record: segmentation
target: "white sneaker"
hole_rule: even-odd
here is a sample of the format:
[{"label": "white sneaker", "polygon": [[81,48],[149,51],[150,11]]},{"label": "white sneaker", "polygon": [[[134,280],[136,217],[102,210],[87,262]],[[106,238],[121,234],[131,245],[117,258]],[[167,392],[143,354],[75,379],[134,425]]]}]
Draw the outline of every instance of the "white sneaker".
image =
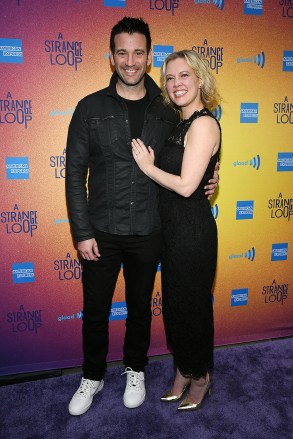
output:
[{"label": "white sneaker", "polygon": [[103,389],[104,384],[104,380],[96,381],[82,378],[81,383],[78,389],[73,396],[69,404],[68,410],[70,414],[75,416],[80,415],[86,412],[90,407],[92,403],[94,395]]},{"label": "white sneaker", "polygon": [[125,372],[121,374],[127,374],[127,381],[125,390],[123,398],[124,405],[128,408],[135,408],[139,406],[144,402],[146,393],[145,391],[144,376],[144,372],[137,372],[133,371],[130,367],[126,367]]}]

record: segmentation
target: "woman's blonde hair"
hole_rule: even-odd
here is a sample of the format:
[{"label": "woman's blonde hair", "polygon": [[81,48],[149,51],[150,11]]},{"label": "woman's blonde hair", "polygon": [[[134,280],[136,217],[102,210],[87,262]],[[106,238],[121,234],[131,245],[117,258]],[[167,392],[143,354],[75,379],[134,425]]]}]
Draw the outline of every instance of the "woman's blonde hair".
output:
[{"label": "woman's blonde hair", "polygon": [[215,79],[210,70],[207,60],[203,56],[192,50],[184,50],[180,51],[174,52],[166,58],[161,68],[161,86],[163,99],[166,104],[178,108],[169,98],[166,87],[166,73],[167,65],[169,62],[178,58],[183,58],[193,70],[195,74],[202,82],[200,93],[201,100],[204,106],[210,110],[216,108],[219,104],[221,100],[217,87]]}]

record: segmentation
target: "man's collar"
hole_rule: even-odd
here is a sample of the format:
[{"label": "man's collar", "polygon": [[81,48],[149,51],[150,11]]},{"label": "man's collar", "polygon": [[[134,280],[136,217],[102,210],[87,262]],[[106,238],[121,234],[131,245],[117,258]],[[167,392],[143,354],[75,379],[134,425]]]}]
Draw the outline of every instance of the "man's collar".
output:
[{"label": "man's collar", "polygon": [[[161,90],[160,89],[152,78],[147,74],[145,74],[145,87],[149,96],[151,100],[160,95],[161,94]],[[111,80],[110,78],[109,89],[108,94],[117,97],[115,98],[119,97],[119,96],[116,89],[116,84],[118,80],[118,76],[116,70],[112,75]]]}]

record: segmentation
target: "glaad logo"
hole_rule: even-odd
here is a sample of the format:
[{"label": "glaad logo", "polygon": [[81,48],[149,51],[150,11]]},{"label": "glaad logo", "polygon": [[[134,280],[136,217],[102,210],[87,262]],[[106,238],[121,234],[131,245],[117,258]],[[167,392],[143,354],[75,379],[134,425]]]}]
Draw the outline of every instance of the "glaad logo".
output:
[{"label": "glaad logo", "polygon": [[215,220],[218,218],[219,213],[219,209],[217,204],[214,205],[216,206],[212,206],[211,209],[212,214]]},{"label": "glaad logo", "polygon": [[265,56],[264,52],[262,52],[260,53],[254,57],[254,63],[256,63],[259,67],[263,68],[265,64]]},{"label": "glaad logo", "polygon": [[209,64],[210,69],[214,71],[217,75],[219,73],[219,69],[223,66],[223,47],[217,46],[209,46],[208,43],[207,39],[205,39],[202,46],[192,46],[192,50],[198,53],[199,53],[206,58]]},{"label": "glaad logo", "polygon": [[271,213],[271,218],[278,218],[276,219],[284,218],[288,220],[289,221],[291,220],[291,216],[293,216],[293,199],[291,198],[284,198],[282,197],[282,193],[280,193],[278,197],[279,198],[275,198],[269,199],[268,204],[268,208],[270,209]]},{"label": "glaad logo", "polygon": [[50,157],[50,167],[53,168],[54,168],[54,177],[59,179],[61,178],[65,178],[65,172],[66,158],[65,153],[66,155],[66,148],[64,148],[62,154],[63,155],[51,156]]},{"label": "glaad logo", "polygon": [[127,316],[127,310],[126,303],[124,302],[114,302],[116,303],[112,303],[111,311],[110,312],[109,319],[110,321],[119,320],[125,320]]},{"label": "glaad logo", "polygon": [[149,0],[150,4],[150,10],[157,10],[162,11],[160,10],[172,11],[172,15],[173,17],[175,13],[175,9],[178,9],[180,5],[179,4],[180,0]]},{"label": "glaad logo", "polygon": [[156,67],[161,67],[164,61],[167,57],[169,55],[174,52],[174,48],[173,46],[163,45],[154,45],[153,52],[153,66]]},{"label": "glaad logo", "polygon": [[70,109],[60,110],[54,110],[50,111],[50,117],[61,116],[72,116],[74,112],[75,108],[68,108]]},{"label": "glaad logo", "polygon": [[54,224],[56,224],[56,225],[60,223],[69,223],[69,219],[67,218],[58,218],[54,220]]},{"label": "glaad logo", "polygon": [[285,300],[288,298],[288,283],[286,284],[277,284],[276,280],[273,280],[272,284],[263,286],[262,290],[262,294],[264,298],[264,302],[267,304],[269,303],[273,303],[277,302],[282,304],[283,305]]},{"label": "glaad logo", "polygon": [[58,316],[57,320],[60,322],[65,321],[70,321],[76,319],[83,319],[83,313],[84,312],[80,311],[79,312],[68,315],[64,315]]},{"label": "glaad logo", "polygon": [[19,63],[19,64],[23,63],[22,39],[12,39],[0,38],[0,63]]},{"label": "glaad logo", "polygon": [[276,244],[272,244],[272,248],[271,261],[283,261],[287,260],[288,254],[288,243],[280,243]]},{"label": "glaad logo", "polygon": [[277,168],[277,172],[288,172],[293,171],[293,152],[280,152],[278,153]]},{"label": "glaad logo", "polygon": [[159,291],[158,290],[154,297],[152,297],[151,305],[152,311],[152,315],[156,317],[161,315],[162,313],[162,299],[161,295]]},{"label": "glaad logo", "polygon": [[287,50],[283,52],[283,71],[288,72],[293,72],[293,51],[287,51]]},{"label": "glaad logo", "polygon": [[221,10],[223,10],[224,6],[224,0],[194,0],[194,4],[197,5],[201,5],[201,4],[205,5],[209,5],[211,4],[215,6]]},{"label": "glaad logo", "polygon": [[240,123],[258,123],[258,103],[241,103],[240,110]]},{"label": "glaad logo", "polygon": [[220,121],[222,116],[222,109],[221,105],[217,105],[219,106],[217,107],[216,108],[212,110],[213,115],[215,116],[218,121]]},{"label": "glaad logo", "polygon": [[274,103],[274,112],[276,115],[276,121],[279,125],[279,123],[286,124],[288,123],[293,124],[293,104],[289,102],[288,98],[289,97],[285,96],[284,101],[279,103]]},{"label": "glaad logo", "polygon": [[291,18],[293,18],[293,5],[292,0],[279,0],[278,3],[281,7],[282,5],[282,17]]},{"label": "glaad logo", "polygon": [[237,201],[236,208],[236,220],[242,220],[253,219],[254,207],[254,202],[253,200],[249,200],[247,201]]},{"label": "glaad logo", "polygon": [[263,68],[264,68],[265,62],[265,56],[264,52],[262,52],[257,55],[253,57],[247,57],[249,58],[240,57],[236,59],[237,63],[250,63],[254,62],[258,67]]},{"label": "glaad logo", "polygon": [[28,157],[7,157],[6,160],[6,175],[8,180],[12,180],[16,179],[18,180],[29,179],[29,161]]},{"label": "glaad logo", "polygon": [[45,52],[50,54],[49,58],[51,66],[52,65],[62,66],[66,65],[73,66],[77,72],[79,64],[82,62],[82,50],[83,50],[81,41],[65,41],[61,32],[58,35],[57,40],[45,40]]},{"label": "glaad logo", "polygon": [[248,288],[244,288],[242,289],[236,289],[232,290],[231,299],[231,305],[232,307],[237,306],[242,306],[247,305],[248,301]]},{"label": "glaad logo", "polygon": [[262,15],[263,7],[263,0],[244,0],[244,14],[249,15]]},{"label": "glaad logo", "polygon": [[253,246],[251,250],[250,248],[244,255],[244,257],[253,262],[255,258],[255,249]]},{"label": "glaad logo", "polygon": [[32,332],[37,334],[43,323],[42,320],[42,310],[26,310],[22,304],[16,312],[11,312],[7,314],[7,323],[11,324],[11,330],[13,333]]},{"label": "glaad logo", "polygon": [[254,247],[253,247],[247,251],[243,253],[237,254],[233,254],[229,255],[229,258],[230,260],[235,259],[241,259],[245,258],[252,262],[253,262],[255,258],[256,252]]},{"label": "glaad logo", "polygon": [[55,260],[54,263],[54,270],[58,271],[58,279],[62,281],[67,280],[65,281],[72,280],[77,280],[81,279],[82,271],[82,266],[80,261],[76,259],[72,258],[71,257],[69,252],[68,254],[67,252],[66,259]]},{"label": "glaad logo", "polygon": [[126,5],[126,0],[104,0],[104,6],[107,7],[119,7],[124,8]]},{"label": "glaad logo", "polygon": [[17,100],[12,99],[12,95],[11,92],[8,92],[6,98],[7,99],[0,100],[0,124],[18,124],[22,125],[26,128],[28,127],[28,123],[32,120],[32,104],[31,100],[23,100],[15,99]]},{"label": "glaad logo", "polygon": [[234,167],[239,166],[250,166],[257,170],[259,170],[260,166],[260,157],[257,153],[257,155],[252,158],[252,159],[244,161],[238,161],[233,162],[233,165]]},{"label": "glaad logo", "polygon": [[34,262],[24,262],[22,263],[13,263],[12,266],[12,270],[13,282],[14,284],[27,283],[31,283],[35,282],[34,266]]},{"label": "glaad logo", "polygon": [[19,233],[27,234],[32,237],[34,232],[38,227],[37,215],[37,211],[30,210],[26,211],[20,211],[18,206],[19,205],[15,204],[13,210],[14,211],[4,211],[0,213],[0,222],[5,225],[5,232],[8,234],[21,234]]}]

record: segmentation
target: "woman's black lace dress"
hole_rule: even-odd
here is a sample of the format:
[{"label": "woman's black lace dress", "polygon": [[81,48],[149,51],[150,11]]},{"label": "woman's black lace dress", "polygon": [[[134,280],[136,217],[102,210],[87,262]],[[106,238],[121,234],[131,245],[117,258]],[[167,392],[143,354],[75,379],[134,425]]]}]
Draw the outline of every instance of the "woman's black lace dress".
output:
[{"label": "woman's black lace dress", "polygon": [[[212,287],[215,274],[217,254],[217,229],[209,201],[205,195],[204,187],[213,175],[215,165],[218,158],[218,152],[211,159],[199,187],[190,197],[186,198],[164,188],[160,188],[160,200],[159,205],[162,224],[163,243],[162,254],[162,285],[163,311],[167,337],[167,341],[173,351],[175,364],[183,374],[190,374],[197,378],[204,376],[213,365],[213,322]],[[206,109],[194,113],[189,119],[184,120],[177,126],[161,151],[157,161],[158,167],[171,174],[180,175],[184,150],[184,137],[194,119],[207,116],[215,117]]]}]

